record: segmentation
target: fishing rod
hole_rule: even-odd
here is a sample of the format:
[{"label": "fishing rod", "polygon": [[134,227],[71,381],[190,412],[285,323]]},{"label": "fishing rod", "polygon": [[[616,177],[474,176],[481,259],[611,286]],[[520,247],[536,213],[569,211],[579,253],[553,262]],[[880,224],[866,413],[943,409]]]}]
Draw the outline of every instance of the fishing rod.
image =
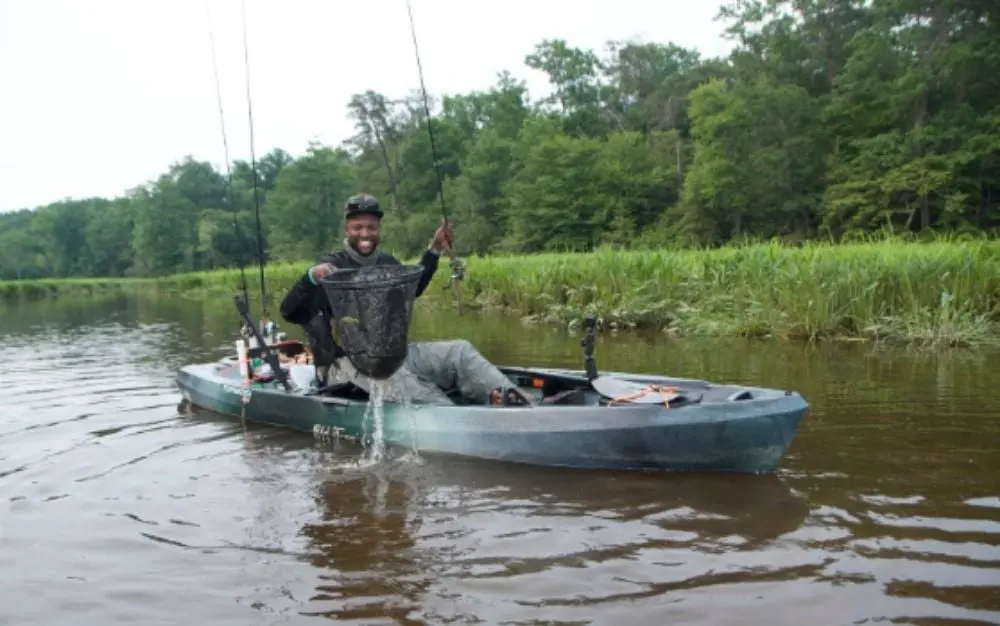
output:
[{"label": "fishing rod", "polygon": [[[256,162],[249,61],[248,42],[245,0],[242,4],[242,17],[244,56],[246,79],[246,94],[248,110],[249,131],[254,200],[255,220],[257,240],[256,250],[260,276],[262,319],[267,317],[266,287],[264,270],[265,260],[263,245],[262,225],[260,215],[260,202],[259,175]],[[211,49],[212,62],[226,165],[228,197],[233,211],[233,225],[241,248],[247,248],[247,240],[238,224],[238,209],[236,200],[225,125],[217,58],[208,0],[204,0],[208,22],[208,32]],[[241,278],[240,286],[244,297],[248,299],[248,289],[242,255],[238,260]]]},{"label": "fishing rod", "polygon": [[246,1],[242,0],[241,4],[245,70],[246,94],[248,112],[249,132],[249,143],[251,159],[251,168],[253,176],[253,191],[256,229],[257,233],[257,250],[261,296],[261,322],[270,322],[267,305],[264,266],[266,261],[264,256],[258,180],[258,174],[255,153],[254,130],[250,78],[250,70],[246,13]]},{"label": "fishing rod", "polygon": [[[242,255],[237,255],[241,279],[240,284],[242,293],[235,296],[234,300],[242,320],[244,334],[248,334],[256,340],[262,352],[261,356],[268,365],[279,382],[287,391],[291,391],[292,387],[287,372],[280,367],[280,363],[274,351],[270,349],[262,332],[254,323],[250,315],[248,291]],[[209,5],[205,0],[205,5],[208,22],[208,30],[219,111],[226,165],[228,195],[233,211],[234,230],[241,245],[247,241],[238,225],[238,210],[235,199],[225,126],[220,84]],[[252,110],[250,114],[251,150],[251,170],[254,181],[254,190],[257,224],[258,253],[260,262],[262,322],[266,313],[261,226],[260,225],[256,161],[253,152],[253,122]],[[249,81],[249,67],[244,0],[243,5],[244,53],[248,81]],[[248,82],[247,87],[248,109],[250,105],[250,90]]]},{"label": "fishing rod", "polygon": [[[448,214],[443,188],[443,182],[433,129],[427,94],[420,57],[412,9],[410,0],[406,0],[406,4],[419,78],[430,144],[443,220],[445,226],[449,225]],[[461,260],[455,255],[450,237],[446,242],[452,273],[449,284],[444,287],[452,286],[457,300],[459,315],[461,312],[460,282],[464,279],[464,266]]]}]

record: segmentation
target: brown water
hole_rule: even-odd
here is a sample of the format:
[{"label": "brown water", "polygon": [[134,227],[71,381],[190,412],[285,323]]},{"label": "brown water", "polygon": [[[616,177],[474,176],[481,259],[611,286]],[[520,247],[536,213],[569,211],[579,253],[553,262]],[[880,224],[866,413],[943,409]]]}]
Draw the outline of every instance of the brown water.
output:
[{"label": "brown water", "polygon": [[[762,342],[607,338],[598,343],[598,366],[791,388],[801,391],[813,406],[777,476],[632,475],[525,468],[480,462],[401,457],[369,470],[345,469],[360,450],[328,448],[306,436],[269,428],[243,429],[237,421],[180,415],[172,372],[184,362],[214,359],[227,352],[236,320],[227,302],[120,298],[33,303],[0,311],[0,590],[0,624],[467,624],[955,624],[1000,624],[1000,354],[977,352],[923,353],[858,345],[792,346]],[[495,362],[580,367],[579,338],[494,317],[487,321],[419,310],[415,338],[467,337]]]}]

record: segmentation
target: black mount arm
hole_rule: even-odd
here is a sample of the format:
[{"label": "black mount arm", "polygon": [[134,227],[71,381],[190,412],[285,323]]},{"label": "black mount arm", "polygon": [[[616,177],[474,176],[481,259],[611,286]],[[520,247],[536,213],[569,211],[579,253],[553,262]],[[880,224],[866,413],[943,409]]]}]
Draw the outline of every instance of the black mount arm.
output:
[{"label": "black mount arm", "polygon": [[599,376],[595,361],[593,356],[595,341],[595,336],[596,320],[595,316],[591,315],[586,318],[584,322],[584,336],[580,343],[584,350],[586,374],[588,381],[592,381]]},{"label": "black mount arm", "polygon": [[259,330],[250,316],[249,307],[245,295],[239,293],[234,295],[234,299],[238,311],[243,320],[245,325],[250,331],[258,343],[262,350],[262,357],[271,368],[277,379],[282,385],[286,391],[292,391],[292,387],[288,379],[287,372],[280,368],[280,363],[277,356],[266,343],[261,335]]}]

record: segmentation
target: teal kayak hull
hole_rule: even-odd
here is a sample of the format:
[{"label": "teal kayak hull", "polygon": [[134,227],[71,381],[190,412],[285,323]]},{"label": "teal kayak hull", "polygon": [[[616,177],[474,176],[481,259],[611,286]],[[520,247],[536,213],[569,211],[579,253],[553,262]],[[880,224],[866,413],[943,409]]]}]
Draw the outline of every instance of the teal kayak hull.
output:
[{"label": "teal kayak hull", "polygon": [[[441,454],[541,466],[617,470],[733,472],[759,474],[777,470],[810,406],[797,392],[763,388],[715,384],[700,380],[604,372],[600,379],[607,388],[630,390],[651,384],[679,389],[680,402],[665,405],[647,395],[640,400],[609,397],[591,385],[583,371],[541,368],[500,367],[512,382],[533,394],[540,389],[561,389],[565,398],[559,403],[524,406],[489,406],[464,403],[459,399],[454,405],[386,404],[382,407],[383,440],[387,445],[417,449],[422,454]],[[315,374],[312,365],[292,365],[287,368],[298,389],[287,391],[275,382],[243,384],[236,360],[229,358],[217,362],[187,365],[177,372],[177,383],[188,406],[257,423],[296,429],[322,439],[364,440],[369,399],[358,387],[317,394],[310,384]]]}]

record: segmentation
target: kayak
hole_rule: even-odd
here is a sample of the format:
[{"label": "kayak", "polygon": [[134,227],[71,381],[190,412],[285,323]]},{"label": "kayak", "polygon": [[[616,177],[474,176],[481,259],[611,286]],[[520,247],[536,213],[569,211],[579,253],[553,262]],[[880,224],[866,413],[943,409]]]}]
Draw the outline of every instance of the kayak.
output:
[{"label": "kayak", "polygon": [[[536,400],[535,404],[518,406],[474,404],[453,395],[454,404],[383,403],[382,428],[384,444],[419,450],[420,454],[440,454],[532,465],[589,469],[665,471],[706,471],[759,474],[775,472],[785,455],[810,405],[795,391],[713,383],[703,380],[613,372],[596,375],[590,361],[586,370],[499,366],[508,379]],[[247,380],[240,357],[229,356],[214,362],[181,366],[175,378],[187,405],[252,422],[295,429],[328,440],[365,441],[370,394],[350,383],[317,389],[313,364],[291,362],[279,365],[287,378],[288,388],[277,379]],[[294,348],[301,354],[303,348],[297,341],[284,341],[280,349]]]},{"label": "kayak", "polygon": [[[177,370],[176,382],[183,395],[182,408],[198,408],[256,423],[285,427],[313,434],[318,439],[359,441],[366,446],[376,443],[413,449],[422,454],[438,454],[540,466],[611,470],[702,471],[760,474],[774,473],[786,453],[809,406],[799,393],[787,390],[714,383],[705,380],[611,372],[599,373],[593,357],[596,319],[589,315],[584,324],[584,370],[504,366],[498,367],[512,384],[534,400],[531,404],[489,404],[472,402],[453,391],[447,403],[382,402],[349,381],[318,387],[311,353],[302,341],[286,340],[272,321],[259,325],[251,318],[245,296],[234,298],[243,322],[240,340],[236,341],[236,354],[215,362],[186,365]],[[380,412],[379,442],[374,442],[368,426]]]}]

